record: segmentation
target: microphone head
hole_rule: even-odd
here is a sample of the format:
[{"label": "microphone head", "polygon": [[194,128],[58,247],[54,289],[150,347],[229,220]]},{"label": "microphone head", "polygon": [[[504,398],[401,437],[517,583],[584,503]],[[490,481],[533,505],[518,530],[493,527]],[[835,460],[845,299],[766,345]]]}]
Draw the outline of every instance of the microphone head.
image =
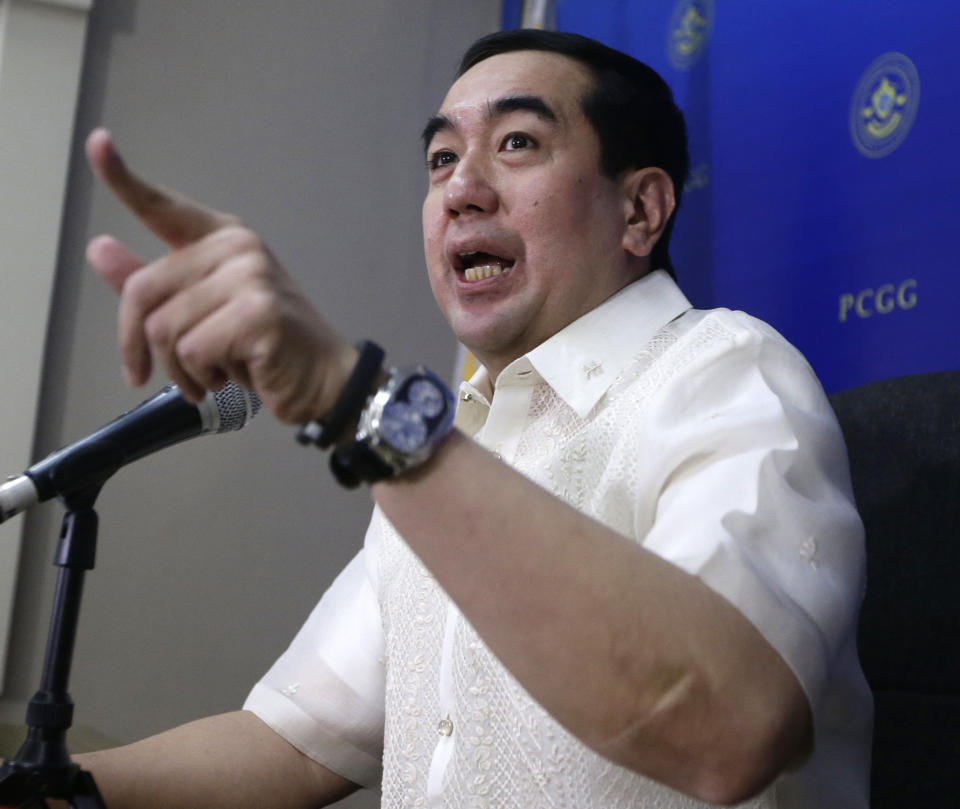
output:
[{"label": "microphone head", "polygon": [[261,400],[257,394],[244,388],[230,380],[219,391],[208,393],[206,399],[199,405],[204,423],[204,431],[219,433],[238,430],[244,427],[259,411],[262,405]]}]

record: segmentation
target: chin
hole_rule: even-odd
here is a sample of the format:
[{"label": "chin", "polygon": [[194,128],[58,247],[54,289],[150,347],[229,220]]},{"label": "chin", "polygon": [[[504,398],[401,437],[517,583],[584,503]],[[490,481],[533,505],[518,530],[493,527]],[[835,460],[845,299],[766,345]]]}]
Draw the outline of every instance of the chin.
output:
[{"label": "chin", "polygon": [[518,321],[526,322],[529,318],[527,307],[504,305],[506,301],[497,306],[475,307],[472,312],[469,308],[455,307],[444,313],[448,323],[460,342],[465,346],[479,359],[483,355],[495,360],[506,356],[508,362],[533,346],[525,346],[525,335],[532,331],[529,327],[517,328]]}]

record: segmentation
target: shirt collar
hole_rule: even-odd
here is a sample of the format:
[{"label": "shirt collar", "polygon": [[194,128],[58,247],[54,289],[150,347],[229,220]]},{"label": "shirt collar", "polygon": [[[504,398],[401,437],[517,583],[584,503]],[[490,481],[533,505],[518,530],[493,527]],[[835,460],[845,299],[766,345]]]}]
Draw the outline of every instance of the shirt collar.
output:
[{"label": "shirt collar", "polygon": [[586,416],[618,376],[657,331],[692,306],[665,270],[657,270],[626,286],[597,307],[576,320],[526,355],[529,361],[539,374],[581,418]]},{"label": "shirt collar", "polygon": [[[537,347],[505,367],[496,385],[510,384],[522,376],[526,383],[545,380],[580,417],[585,417],[617,377],[658,330],[690,308],[691,304],[666,272],[657,270],[626,286],[594,309],[580,317]],[[484,412],[459,412],[458,425],[472,435],[483,422],[492,390],[486,370],[481,366],[469,381],[461,384],[461,402],[474,402]]]}]

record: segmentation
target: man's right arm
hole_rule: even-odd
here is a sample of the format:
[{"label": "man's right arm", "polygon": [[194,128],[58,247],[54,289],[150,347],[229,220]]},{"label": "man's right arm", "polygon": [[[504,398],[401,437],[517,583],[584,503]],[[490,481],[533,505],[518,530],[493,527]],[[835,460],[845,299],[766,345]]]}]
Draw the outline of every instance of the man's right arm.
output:
[{"label": "man's right arm", "polygon": [[[282,809],[304,809],[328,805],[356,790],[357,786],[301,753],[251,712],[238,711],[201,719],[124,747],[76,756],[77,763],[91,772],[109,809],[259,809],[266,806]],[[50,801],[52,807],[66,809],[66,803]]]}]

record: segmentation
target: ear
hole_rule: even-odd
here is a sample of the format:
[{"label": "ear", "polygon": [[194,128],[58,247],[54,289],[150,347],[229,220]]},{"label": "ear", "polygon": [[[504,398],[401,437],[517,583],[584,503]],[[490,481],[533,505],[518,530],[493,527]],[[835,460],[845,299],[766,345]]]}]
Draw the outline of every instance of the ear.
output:
[{"label": "ear", "polygon": [[676,205],[673,183],[665,171],[658,167],[648,167],[641,169],[628,170],[623,177],[623,183],[626,219],[622,245],[626,251],[638,257],[648,257],[661,236]]}]

